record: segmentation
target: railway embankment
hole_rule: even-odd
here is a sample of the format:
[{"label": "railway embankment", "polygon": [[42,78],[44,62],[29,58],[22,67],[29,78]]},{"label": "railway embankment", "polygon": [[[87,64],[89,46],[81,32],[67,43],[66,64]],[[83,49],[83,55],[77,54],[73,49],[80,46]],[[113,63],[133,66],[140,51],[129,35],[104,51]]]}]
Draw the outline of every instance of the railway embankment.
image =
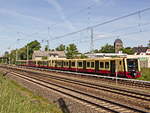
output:
[{"label": "railway embankment", "polygon": [[[77,77],[69,75],[70,76],[66,76],[62,74],[58,73],[50,73],[38,71],[36,70],[28,69],[13,67],[15,68],[9,67],[7,68],[2,68],[2,70],[9,72],[9,77],[18,81],[25,86],[34,92],[43,96],[50,99],[52,102],[52,100],[59,103],[58,104],[63,111],[68,110],[68,112],[63,112],[66,113],[74,113],[86,111],[86,113],[109,112],[145,112],[149,111],[149,94],[145,94],[144,90],[148,90],[145,88],[142,91],[140,87],[139,91],[137,88],[127,88],[126,86],[118,87],[118,88],[112,84],[113,85],[109,86],[108,87],[106,83],[101,84],[101,80],[96,81],[95,78],[87,78],[79,76]],[[94,83],[91,83],[93,81],[95,81]],[[89,83],[89,79],[90,79],[90,83]],[[88,79],[87,81],[85,80]],[[127,91],[126,88],[128,89]]]},{"label": "railway embankment", "polygon": [[47,100],[39,96],[32,93],[32,92],[25,88],[21,86],[17,83],[16,82],[11,80],[6,77],[8,73],[8,72],[6,73],[0,73],[0,113],[61,113],[61,111],[55,104],[51,103]]},{"label": "railway embankment", "polygon": [[143,76],[137,79],[141,80],[150,81],[150,68],[143,68],[141,69],[142,75]]}]

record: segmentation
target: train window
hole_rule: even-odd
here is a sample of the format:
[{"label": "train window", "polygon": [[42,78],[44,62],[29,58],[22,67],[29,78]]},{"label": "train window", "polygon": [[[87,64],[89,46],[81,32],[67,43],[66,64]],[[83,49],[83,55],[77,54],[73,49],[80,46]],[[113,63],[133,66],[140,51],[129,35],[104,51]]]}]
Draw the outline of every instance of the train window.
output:
[{"label": "train window", "polygon": [[63,62],[64,66],[66,66],[66,62]]},{"label": "train window", "polygon": [[70,63],[73,65],[71,66],[75,66],[75,62]]},{"label": "train window", "polygon": [[47,61],[45,61],[44,60],[43,65],[47,65]]},{"label": "train window", "polygon": [[94,68],[94,62],[91,62],[91,68]]},{"label": "train window", "polygon": [[66,66],[70,65],[68,64],[70,63],[66,62]]},{"label": "train window", "polygon": [[109,62],[105,62],[105,68],[109,68]]},{"label": "train window", "polygon": [[104,68],[104,62],[100,62],[100,68]]},{"label": "train window", "polygon": [[119,64],[121,65],[122,63],[120,60]]},{"label": "train window", "polygon": [[78,67],[82,67],[82,62],[78,62]]},{"label": "train window", "polygon": [[90,67],[90,62],[87,62],[87,67]]},{"label": "train window", "polygon": [[57,64],[59,66],[63,65],[62,64],[62,62],[58,61]]}]

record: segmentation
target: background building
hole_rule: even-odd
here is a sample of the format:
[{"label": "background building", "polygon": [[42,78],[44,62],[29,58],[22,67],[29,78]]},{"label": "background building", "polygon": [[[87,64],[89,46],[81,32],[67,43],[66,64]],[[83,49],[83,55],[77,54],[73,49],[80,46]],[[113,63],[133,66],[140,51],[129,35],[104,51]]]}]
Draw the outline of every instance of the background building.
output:
[{"label": "background building", "polygon": [[65,53],[64,51],[34,51],[33,55],[32,56],[32,60],[42,60],[47,59],[47,60],[55,58],[64,58],[62,59],[66,58]]},{"label": "background building", "polygon": [[123,43],[120,39],[116,39],[114,43],[114,45],[115,53],[119,53],[120,49],[123,48]]}]

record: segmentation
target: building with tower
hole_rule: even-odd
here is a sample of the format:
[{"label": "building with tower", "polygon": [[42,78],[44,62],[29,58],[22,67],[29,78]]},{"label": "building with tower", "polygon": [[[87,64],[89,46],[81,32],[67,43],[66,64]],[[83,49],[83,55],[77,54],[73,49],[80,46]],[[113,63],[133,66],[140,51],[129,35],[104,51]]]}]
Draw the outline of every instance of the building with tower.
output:
[{"label": "building with tower", "polygon": [[119,53],[120,49],[123,48],[123,44],[122,40],[118,39],[116,39],[114,43],[114,45],[115,53]]}]

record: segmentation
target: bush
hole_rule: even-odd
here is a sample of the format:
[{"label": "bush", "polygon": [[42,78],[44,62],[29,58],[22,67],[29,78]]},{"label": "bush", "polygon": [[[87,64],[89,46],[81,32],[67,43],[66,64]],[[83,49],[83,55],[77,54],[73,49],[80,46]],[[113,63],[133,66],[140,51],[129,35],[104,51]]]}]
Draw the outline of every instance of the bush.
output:
[{"label": "bush", "polygon": [[143,76],[137,79],[141,80],[150,81],[150,68],[143,68],[141,69],[142,75]]}]

